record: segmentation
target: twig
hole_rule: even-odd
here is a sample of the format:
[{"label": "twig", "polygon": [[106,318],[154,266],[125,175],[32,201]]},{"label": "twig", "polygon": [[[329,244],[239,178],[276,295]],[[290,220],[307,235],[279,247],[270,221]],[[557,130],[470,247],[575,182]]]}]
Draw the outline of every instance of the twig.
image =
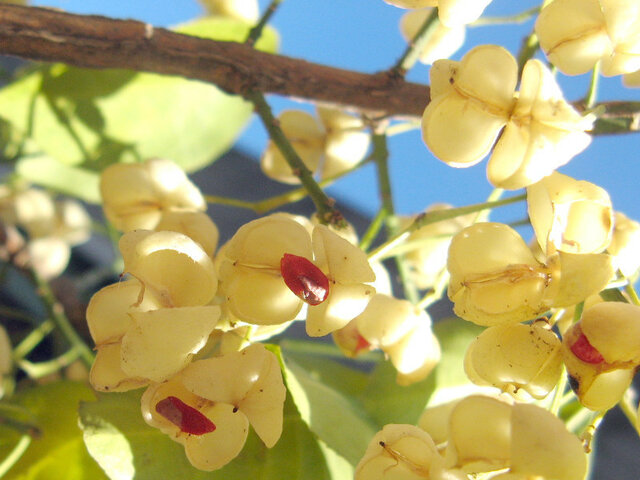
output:
[{"label": "twig", "polygon": [[437,8],[433,8],[418,31],[409,43],[408,47],[396,63],[390,70],[391,75],[402,77],[415,64],[427,42],[439,24]]},{"label": "twig", "polygon": [[57,61],[84,68],[121,68],[170,75],[177,75],[212,83],[228,93],[241,94],[252,89],[347,107],[382,114],[421,116],[429,98],[429,87],[407,82],[399,78],[391,79],[387,73],[367,74],[315,64],[301,60],[257,51],[249,45],[241,43],[217,41],[176,33],[134,20],[117,20],[99,16],[77,15],[43,8],[18,6],[0,3],[0,53],[43,61]]},{"label": "twig", "polygon": [[294,173],[300,180],[303,186],[316,207],[318,217],[321,223],[336,225],[341,225],[345,222],[342,215],[334,206],[334,201],[327,196],[315,180],[312,173],[304,163],[290,143],[281,129],[277,120],[273,115],[270,107],[261,93],[256,91],[251,91],[245,96],[254,103],[256,112],[267,130],[270,138],[278,148]]},{"label": "twig", "polygon": [[[421,117],[429,99],[429,86],[407,82],[386,72],[369,74],[334,68],[284,56],[265,53],[241,43],[217,41],[180,34],[133,20],[117,20],[100,16],[78,15],[42,8],[20,6],[0,3],[0,54],[12,55],[33,60],[59,62],[83,68],[120,68],[169,75],[176,75],[212,83],[230,94],[242,94],[253,88],[265,94],[276,94],[373,113],[371,116],[389,115],[413,117]],[[599,118],[591,135],[640,132],[640,102],[601,102],[606,112],[604,119]],[[580,109],[579,101],[573,105]]]},{"label": "twig", "polygon": [[256,25],[252,27],[245,41],[246,44],[253,47],[260,36],[264,28],[273,14],[274,14],[282,0],[272,0],[268,7],[263,14]]}]

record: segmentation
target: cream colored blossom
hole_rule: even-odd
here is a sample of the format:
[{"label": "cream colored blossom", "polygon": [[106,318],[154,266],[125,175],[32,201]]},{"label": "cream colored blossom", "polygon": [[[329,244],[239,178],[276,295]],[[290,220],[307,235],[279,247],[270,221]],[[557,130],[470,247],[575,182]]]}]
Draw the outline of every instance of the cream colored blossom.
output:
[{"label": "cream colored blossom", "polygon": [[141,282],[143,291],[150,291],[161,301],[163,306],[170,307],[206,305],[217,292],[218,280],[212,260],[197,242],[180,232],[164,231],[134,230],[123,235],[118,243],[124,262],[124,272],[130,274]]},{"label": "cream colored blossom", "polygon": [[[311,171],[318,174],[321,179],[336,175],[354,166],[364,158],[370,143],[369,135],[362,120],[337,109],[317,107],[317,118],[310,114],[299,110],[287,110],[281,113],[278,118],[280,127],[296,152]],[[269,177],[282,182],[294,184],[299,183],[299,179],[293,172],[276,145],[271,140],[261,158],[262,171]]]},{"label": "cream colored blossom", "polygon": [[425,143],[437,158],[454,167],[470,166],[478,162],[489,153],[501,128],[507,123],[514,100],[514,95],[517,79],[517,65],[514,58],[503,48],[493,45],[484,45],[473,49],[465,55],[461,61],[441,60],[435,62],[430,70],[431,88],[431,100],[424,112],[422,123],[422,132]]},{"label": "cream colored blossom", "polygon": [[101,173],[100,186],[104,212],[109,221],[119,230],[126,231],[137,229],[155,229],[164,212],[175,211],[203,211],[207,208],[204,199],[198,188],[189,180],[183,170],[170,160],[155,158],[142,163],[130,164],[117,163],[110,165]]},{"label": "cream colored blossom", "polygon": [[87,320],[92,337],[96,345],[97,355],[89,378],[95,389],[102,391],[124,391],[142,386],[152,381],[159,382],[166,380],[189,364],[193,355],[203,347],[218,321],[220,310],[217,306],[195,306],[175,308],[161,308],[160,301],[147,294],[140,300],[140,283],[136,280],[130,280],[102,288],[92,297],[87,310]]},{"label": "cream colored blossom", "polygon": [[278,360],[274,354],[259,344],[254,344],[241,351],[194,362],[167,382],[151,385],[141,399],[143,417],[148,424],[159,429],[173,440],[183,445],[188,459],[198,469],[208,471],[216,470],[224,466],[239,454],[245,444],[250,424],[267,448],[273,447],[281,435],[283,424],[283,407],[286,393]]},{"label": "cream colored blossom", "polygon": [[371,285],[376,279],[375,275],[364,252],[323,225],[319,225],[314,228],[312,237],[314,257],[314,262],[327,277],[330,285],[328,296],[325,301],[317,305],[309,305],[306,322],[306,331],[309,336],[323,336],[343,327],[363,311],[375,293],[375,288]]},{"label": "cream colored blossom", "polygon": [[247,223],[240,228],[219,254],[218,270],[221,282],[221,288],[229,309],[234,316],[248,323],[259,325],[272,325],[285,323],[296,318],[303,305],[303,301],[292,292],[282,279],[281,268],[281,261],[285,253],[312,260],[313,254],[310,235],[304,226],[289,217],[281,215],[272,215]]},{"label": "cream colored blossom", "polygon": [[640,223],[629,218],[621,212],[615,212],[614,217],[614,227],[611,242],[606,250],[613,256],[614,268],[620,270],[622,274],[628,277],[634,277],[640,268]]},{"label": "cream colored blossom", "polygon": [[472,382],[478,385],[490,385],[520,398],[522,390],[537,399],[543,398],[555,387],[562,372],[562,359],[560,353],[561,341],[544,321],[536,321],[530,325],[520,324],[501,325],[490,327],[480,334],[468,347],[464,362],[465,371]]},{"label": "cream colored blossom", "polygon": [[449,298],[454,302],[454,311],[460,317],[480,325],[490,326],[508,323],[516,323],[534,318],[552,307],[562,307],[574,305],[605,288],[613,275],[611,256],[606,254],[576,254],[560,252],[545,258],[543,263],[536,259],[522,238],[512,229],[506,225],[497,223],[478,223],[464,229],[453,238],[450,247],[447,267],[451,276],[448,291]]},{"label": "cream colored blossom", "polygon": [[[584,132],[592,127],[594,116],[583,117],[565,101],[552,75],[542,63],[532,59],[525,64],[519,95],[515,94],[517,67],[515,59],[503,48],[493,45],[483,45],[471,50],[458,62],[447,60],[436,61],[431,70],[431,100],[424,112],[422,123],[423,138],[427,146],[438,159],[454,167],[467,167],[477,163],[494,149],[487,167],[488,180],[498,188],[516,189],[524,187],[539,180],[567,162],[589,144],[591,138]],[[505,125],[505,129],[496,144],[496,139]]]},{"label": "cream colored blossom", "polygon": [[584,311],[580,320],[567,331],[563,339],[562,354],[570,379],[570,384],[583,405],[592,410],[605,410],[614,406],[620,399],[629,386],[640,363],[640,345],[638,333],[640,329],[640,307],[622,302],[603,302],[592,306]]},{"label": "cream colored blossom", "polygon": [[370,442],[364,455],[356,467],[354,480],[405,480],[437,479],[442,470],[443,460],[439,454],[431,437],[424,431],[412,425],[405,425],[391,424],[386,426],[374,436]]},{"label": "cream colored blossom", "polygon": [[640,68],[640,4],[635,0],[553,0],[541,11],[536,23],[535,30],[542,48],[552,63],[565,74],[574,75],[585,73],[592,69],[599,61],[603,75],[610,76],[634,72]]},{"label": "cream colored blossom", "polygon": [[163,214],[155,229],[159,231],[166,230],[182,233],[198,243],[212,259],[217,248],[219,237],[219,232],[217,226],[206,213],[198,211],[171,211]]},{"label": "cream colored blossom", "polygon": [[553,75],[543,63],[534,59],[527,62],[523,70],[519,94],[506,126],[492,153],[487,166],[487,175],[490,182],[496,187],[510,189],[519,189],[536,182],[566,163],[589,145],[592,139],[585,131],[592,128],[595,117],[591,115],[583,116],[565,101]]},{"label": "cream colored blossom", "polygon": [[391,362],[398,372],[397,380],[399,384],[407,385],[426,378],[440,359],[440,349],[439,344],[431,329],[431,319],[425,311],[417,309],[409,301],[401,300],[386,295],[376,294],[371,300],[364,311],[354,319],[356,330],[369,346],[380,349],[387,354]]},{"label": "cream colored blossom", "polygon": [[587,459],[580,440],[567,430],[563,422],[545,409],[535,405],[525,404],[508,404],[494,398],[475,395],[464,398],[455,405],[449,417],[449,437],[445,458],[447,468],[458,467],[469,473],[483,473],[509,468],[506,472],[490,478],[524,480],[533,478],[548,480],[584,480],[587,469]]},{"label": "cream colored blossom", "polygon": [[[429,39],[420,52],[419,61],[425,64],[432,64],[435,60],[448,58],[456,52],[464,44],[465,38],[465,26],[461,24],[449,27],[439,23],[435,29],[430,35]],[[408,43],[411,42],[423,24],[431,13],[432,8],[425,8],[423,9],[410,11],[404,14],[400,22],[400,30],[404,38]]]},{"label": "cream colored blossom", "polygon": [[557,172],[555,172],[527,188],[527,200],[529,216],[539,244],[543,252],[550,255],[558,251],[574,253],[599,253],[607,248],[611,240],[614,226],[612,204],[608,193],[600,187],[587,181],[579,181]]},{"label": "cream colored blossom", "polygon": [[515,231],[503,224],[491,223],[479,223],[466,228],[453,237],[449,251],[448,269],[451,276],[448,292],[449,297],[454,303],[454,310],[456,314],[475,323],[488,326],[508,322],[515,323],[533,318],[545,311],[549,307],[544,303],[545,291],[551,280],[551,275],[547,268],[536,260],[525,242]]},{"label": "cream colored blossom", "polygon": [[259,6],[257,0],[199,0],[206,10],[211,15],[218,15],[225,16],[241,20],[251,24],[256,23],[259,17]]}]

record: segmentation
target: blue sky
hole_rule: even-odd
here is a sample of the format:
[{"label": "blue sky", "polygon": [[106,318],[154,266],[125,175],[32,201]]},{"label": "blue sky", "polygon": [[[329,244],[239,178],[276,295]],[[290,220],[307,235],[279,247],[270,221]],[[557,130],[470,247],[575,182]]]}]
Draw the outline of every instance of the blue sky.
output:
[{"label": "blue sky", "polygon": [[[315,62],[372,73],[390,67],[406,47],[398,30],[398,21],[404,11],[377,0],[284,0],[272,23],[281,35],[281,53]],[[459,206],[483,201],[491,191],[485,175],[486,160],[471,168],[455,169],[441,163],[432,156],[423,144],[418,130],[393,137],[390,141],[390,165],[395,204],[399,213],[407,214],[419,212],[431,203],[444,201]],[[580,179],[589,180],[607,189],[611,195],[615,208],[636,219],[640,219],[640,203],[636,194],[640,170],[640,134],[595,138],[591,146],[559,171]],[[134,18],[160,26],[170,26],[190,19],[201,14],[202,10],[196,0],[175,1],[163,0],[120,0],[107,2],[94,0],[46,0],[33,3],[61,8],[70,12],[102,14],[120,18]],[[375,173],[371,165],[343,179],[330,189],[330,195],[372,216],[380,205],[376,189]],[[466,45],[452,58],[458,59],[475,44],[498,43],[516,55],[522,37],[532,31],[532,20],[519,25],[468,28]],[[640,89],[627,89],[622,86],[619,76],[602,80],[598,98],[604,100],[621,99],[640,100]],[[238,148],[258,157],[266,144],[266,135],[255,119],[239,140]],[[532,0],[494,0],[484,14],[491,16],[507,15],[523,11],[540,3]],[[583,97],[589,81],[588,75],[570,78],[560,74],[558,79],[569,101]],[[281,98],[271,96],[270,100],[276,113],[286,108],[312,108]],[[428,84],[428,68],[419,64],[409,75],[409,80]],[[513,209],[500,219],[518,219],[524,216],[523,205]],[[260,0],[261,8],[267,7],[268,0]]]}]

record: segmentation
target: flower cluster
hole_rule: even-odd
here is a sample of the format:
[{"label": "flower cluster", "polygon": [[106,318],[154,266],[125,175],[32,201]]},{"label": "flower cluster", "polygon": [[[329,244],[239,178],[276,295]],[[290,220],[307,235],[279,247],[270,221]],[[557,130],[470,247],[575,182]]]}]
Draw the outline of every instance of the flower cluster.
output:
[{"label": "flower cluster", "polygon": [[[398,383],[408,384],[425,378],[439,358],[439,348],[428,315],[404,301],[376,293],[374,282],[387,292],[383,273],[379,281],[364,252],[352,243],[357,240],[349,229],[337,231],[301,217],[280,213],[254,220],[240,227],[228,242],[218,248],[218,230],[202,209],[201,194],[171,161],[154,159],[144,164],[109,166],[102,179],[102,191],[117,190],[133,178],[144,184],[140,191],[126,196],[104,196],[105,213],[125,232],[118,243],[128,279],[103,288],[91,298],[86,317],[98,353],[89,377],[94,388],[103,392],[122,391],[147,386],[141,405],[145,420],[183,445],[191,464],[203,470],[216,470],[231,460],[242,450],[250,424],[268,448],[276,444],[281,432],[285,389],[277,357],[257,341],[265,340],[285,329],[293,320],[305,320],[308,335],[316,337],[339,332],[357,323],[368,349],[379,348],[388,355],[398,371]],[[394,316],[391,334],[387,334],[385,311]]]}]

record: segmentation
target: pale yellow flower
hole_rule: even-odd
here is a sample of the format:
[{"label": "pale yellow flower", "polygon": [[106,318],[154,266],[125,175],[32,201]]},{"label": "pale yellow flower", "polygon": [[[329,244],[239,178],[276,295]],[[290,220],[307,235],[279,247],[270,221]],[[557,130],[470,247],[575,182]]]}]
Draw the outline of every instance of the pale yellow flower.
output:
[{"label": "pale yellow flower", "polygon": [[596,63],[600,62],[602,74],[606,76],[618,75],[637,71],[640,67],[640,4],[635,0],[554,0],[541,11],[536,23],[535,30],[542,48],[552,63],[565,74],[574,75],[585,73],[592,69]]}]

